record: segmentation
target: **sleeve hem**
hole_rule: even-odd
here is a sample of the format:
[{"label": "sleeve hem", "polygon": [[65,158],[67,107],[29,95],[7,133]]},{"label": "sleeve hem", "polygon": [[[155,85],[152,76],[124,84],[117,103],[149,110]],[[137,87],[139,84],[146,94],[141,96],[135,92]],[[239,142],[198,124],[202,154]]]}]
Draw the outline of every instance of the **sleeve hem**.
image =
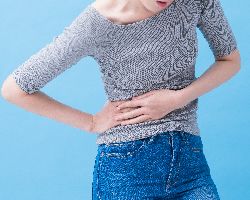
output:
[{"label": "sleeve hem", "polygon": [[232,48],[228,48],[223,51],[223,52],[215,54],[214,57],[215,59],[230,55],[231,53],[237,50],[238,50],[238,49],[237,45],[233,46]]},{"label": "sleeve hem", "polygon": [[11,75],[15,81],[18,86],[19,86],[21,90],[25,92],[27,94],[31,94],[37,91],[34,90],[30,90],[22,84],[16,75],[14,71]]}]

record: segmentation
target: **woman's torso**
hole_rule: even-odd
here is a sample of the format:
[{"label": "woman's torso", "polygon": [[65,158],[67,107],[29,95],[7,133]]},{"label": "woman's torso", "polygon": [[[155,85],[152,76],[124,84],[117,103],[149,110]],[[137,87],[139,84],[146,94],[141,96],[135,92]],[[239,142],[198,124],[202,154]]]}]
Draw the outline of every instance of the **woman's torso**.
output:
[{"label": "woman's torso", "polygon": [[[198,51],[198,44],[196,32],[196,27],[199,17],[200,8],[197,1],[175,0],[168,7],[153,15],[141,18],[137,21],[129,19],[127,24],[124,19],[111,19],[103,14],[109,11],[101,11],[92,3],[88,7],[92,20],[89,27],[94,42],[91,44],[94,50],[91,55],[98,62],[106,94],[109,100],[115,104],[119,104],[119,101],[130,100],[134,97],[152,90],[166,88],[176,90],[184,88],[196,80],[195,73],[195,64]],[[183,130],[195,134],[199,134],[199,129],[196,121],[197,117],[196,114],[198,99],[195,99],[185,106],[179,109],[173,111],[161,119],[144,122],[138,124],[120,125],[111,128],[101,134],[98,134],[97,143],[131,140],[159,132],[166,130]]]},{"label": "woman's torso", "polygon": [[144,93],[153,89],[167,88],[172,89],[180,89],[190,84],[196,79],[194,70],[198,48],[197,43],[196,26],[199,15],[199,11],[198,7],[194,1],[190,1],[192,5],[186,6],[181,6],[188,0],[175,0],[169,7],[150,17],[124,25],[113,22],[105,16],[94,5],[90,4],[89,8],[96,20],[92,23],[96,23],[93,27],[95,43],[92,44],[96,51],[92,55],[98,63],[101,71],[106,93],[110,101],[116,101],[130,99],[134,96]]}]

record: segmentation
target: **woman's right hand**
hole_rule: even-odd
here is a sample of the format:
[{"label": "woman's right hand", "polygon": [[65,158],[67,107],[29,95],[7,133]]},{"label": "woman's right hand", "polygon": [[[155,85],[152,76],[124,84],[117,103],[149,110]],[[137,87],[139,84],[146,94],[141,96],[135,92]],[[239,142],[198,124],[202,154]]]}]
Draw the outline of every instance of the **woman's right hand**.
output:
[{"label": "woman's right hand", "polygon": [[115,114],[122,112],[118,110],[117,111],[116,106],[125,101],[117,101],[115,102],[107,101],[101,111],[97,112],[96,114],[92,115],[93,119],[92,127],[90,131],[92,133],[101,133],[107,130],[112,127],[119,125],[121,121],[119,121],[115,120]]},{"label": "woman's right hand", "polygon": [[115,115],[121,113],[130,111],[137,108],[124,108],[120,110],[119,111],[116,107],[122,103],[123,103],[130,100],[124,100],[110,101],[108,100],[104,105],[104,106],[100,112],[98,112],[94,115],[92,115],[93,119],[92,127],[90,132],[92,133],[96,133],[98,134],[103,132],[109,129],[110,128],[121,124],[122,120],[117,120],[115,119]]}]

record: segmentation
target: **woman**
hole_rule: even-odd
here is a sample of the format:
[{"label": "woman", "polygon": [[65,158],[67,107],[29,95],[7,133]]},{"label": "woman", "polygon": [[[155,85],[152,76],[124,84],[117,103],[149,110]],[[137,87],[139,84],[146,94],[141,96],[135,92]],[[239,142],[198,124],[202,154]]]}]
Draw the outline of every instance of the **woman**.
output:
[{"label": "woman", "polygon": [[[122,1],[108,0],[104,1],[98,0],[87,6],[73,22],[59,35],[50,43],[28,59],[11,74],[4,83],[2,89],[2,95],[8,100],[30,111],[59,121],[92,133],[97,133],[98,150],[93,171],[92,194],[92,199],[198,199],[219,199],[219,195],[204,154],[203,147],[197,120],[198,97],[212,90],[227,80],[240,70],[240,57],[235,37],[218,0],[164,0],[160,2],[155,0],[130,0]],[[76,63],[85,56],[92,56],[99,64],[105,91],[109,99],[101,111],[94,115],[80,111],[58,102],[40,91],[42,87],[61,73]],[[199,78],[195,78],[195,63],[198,51],[196,32],[197,26],[207,41],[213,53],[215,61],[207,71]]]}]

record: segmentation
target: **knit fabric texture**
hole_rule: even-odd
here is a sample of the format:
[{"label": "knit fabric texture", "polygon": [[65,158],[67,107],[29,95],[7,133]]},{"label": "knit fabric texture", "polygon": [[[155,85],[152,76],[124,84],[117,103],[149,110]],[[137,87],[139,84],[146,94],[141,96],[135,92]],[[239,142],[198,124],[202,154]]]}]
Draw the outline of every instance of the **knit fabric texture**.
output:
[{"label": "knit fabric texture", "polygon": [[[197,27],[207,41],[215,59],[229,54],[237,48],[236,39],[219,0],[174,0],[169,6],[161,10],[152,16],[138,21],[126,24],[119,24],[112,21],[103,15],[91,4],[85,7],[77,17],[59,34],[41,49],[30,57],[13,71],[12,75],[22,90],[29,94],[35,93],[63,72],[71,67],[84,57],[91,56],[98,64],[100,70],[105,92],[109,101],[122,100],[130,100],[135,96],[143,94],[152,90],[163,89],[179,90],[189,85],[198,78],[195,75],[195,65],[198,54]],[[148,137],[162,132],[176,130],[185,131],[195,135],[200,135],[200,130],[197,121],[198,98],[181,108],[173,110],[162,118],[133,124],[115,126],[97,135],[96,144],[123,142],[131,141]]]}]

